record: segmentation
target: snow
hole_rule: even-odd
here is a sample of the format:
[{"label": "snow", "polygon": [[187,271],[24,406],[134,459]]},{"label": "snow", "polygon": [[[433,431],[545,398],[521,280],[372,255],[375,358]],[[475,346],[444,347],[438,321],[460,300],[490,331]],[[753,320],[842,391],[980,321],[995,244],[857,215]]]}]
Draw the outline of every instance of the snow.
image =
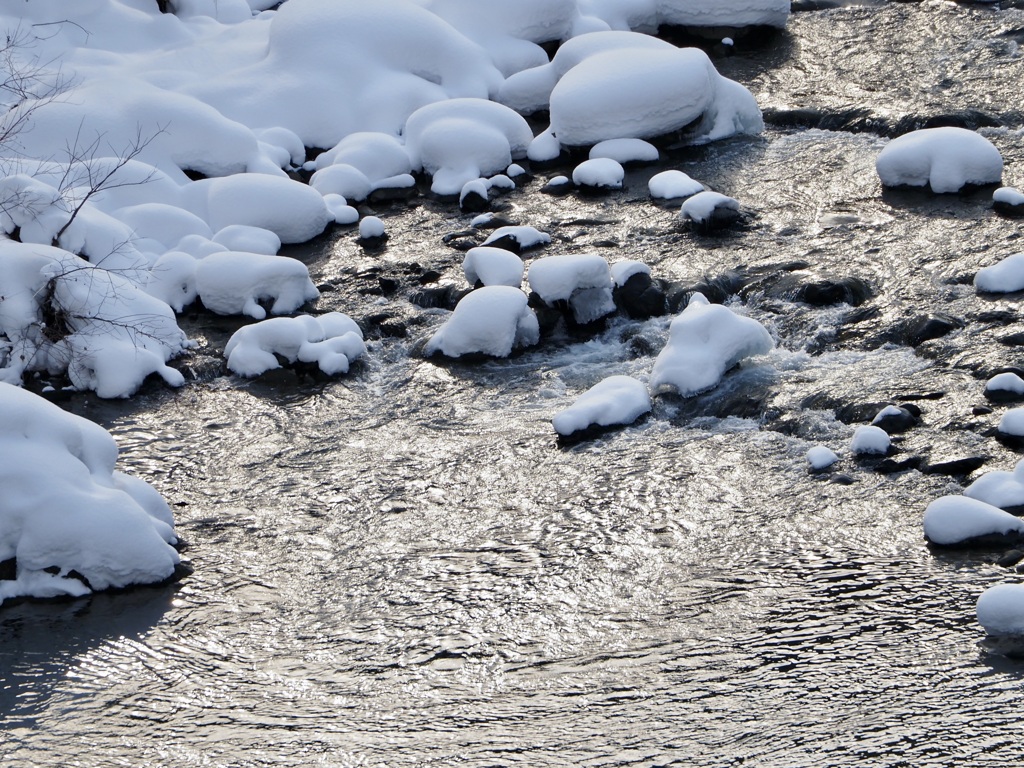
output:
[{"label": "snow", "polygon": [[985,386],[985,393],[1002,392],[1024,396],[1024,379],[1015,373],[1009,372],[1004,372],[989,379]]},{"label": "snow", "polygon": [[1024,290],[1024,253],[1016,253],[1005,258],[996,264],[980,269],[975,276],[974,285],[978,291],[993,293],[1010,293]]},{"label": "snow", "polygon": [[220,244],[233,251],[242,251],[272,255],[277,254],[283,243],[276,233],[263,228],[240,224],[233,224],[225,227],[217,232],[212,238],[213,242]]},{"label": "snow", "polygon": [[583,394],[569,407],[557,414],[553,419],[554,430],[560,435],[567,436],[592,426],[629,425],[652,409],[651,399],[646,386],[641,382],[624,374],[606,378]]},{"label": "snow", "polygon": [[915,131],[892,140],[879,154],[876,160],[876,170],[884,186],[929,186],[934,193],[955,193],[968,184],[994,184],[1002,180],[1003,160],[997,148],[986,138],[970,130],[953,127],[941,127]]},{"label": "snow", "polygon": [[359,237],[364,240],[384,237],[386,233],[385,225],[379,217],[373,216],[366,216],[359,221]]},{"label": "snow", "polygon": [[525,225],[513,226],[504,226],[497,229],[484,241],[483,245],[489,245],[506,237],[513,239],[518,244],[519,250],[528,250],[532,248],[551,243],[551,237],[546,233],[542,232],[531,226]]},{"label": "snow", "polygon": [[273,301],[270,311],[274,314],[287,314],[295,311],[305,303],[319,298],[319,292],[310,280],[307,267],[300,261],[286,257],[240,252],[224,252],[207,256],[198,262],[195,276],[197,293],[206,308],[218,314],[226,315],[243,314],[262,321],[266,316],[266,310],[260,305],[260,301]]},{"label": "snow", "polygon": [[711,219],[716,209],[720,208],[737,211],[739,210],[739,204],[737,200],[717,192],[709,191],[700,191],[688,198],[683,204],[679,213],[682,219],[702,224]]},{"label": "snow", "polygon": [[625,285],[629,278],[636,274],[641,273],[650,275],[651,271],[649,266],[641,262],[633,260],[626,260],[614,264],[610,266],[610,274],[614,285],[620,287]]},{"label": "snow", "polygon": [[934,544],[946,546],[955,546],[976,538],[1002,534],[1024,534],[1024,522],[1003,510],[979,500],[954,495],[940,498],[929,504],[924,515],[924,532],[927,539]]},{"label": "snow", "polygon": [[1024,460],[1017,462],[1012,472],[997,470],[986,473],[978,478],[964,490],[964,496],[981,501],[1002,509],[1020,506],[1024,505]]},{"label": "snow", "polygon": [[653,145],[641,139],[622,138],[624,139],[611,139],[594,144],[589,153],[589,160],[605,158],[613,160],[621,164],[656,162],[660,156],[658,149]]},{"label": "snow", "polygon": [[1024,436],[1024,407],[1009,409],[1002,417],[998,426],[998,431],[1003,434],[1018,437]]},{"label": "snow", "polygon": [[651,391],[655,394],[675,392],[682,396],[690,396],[716,386],[729,369],[747,358],[768,353],[775,347],[769,332],[754,319],[737,314],[725,306],[713,305],[700,293],[694,293],[685,309],[671,322],[668,340],[665,347],[655,360],[650,382]]},{"label": "snow", "polygon": [[976,607],[977,620],[991,637],[1019,637],[1024,635],[1024,585],[1015,583],[1004,583],[989,588],[979,596]]},{"label": "snow", "polygon": [[890,446],[890,436],[880,427],[870,425],[856,427],[853,435],[850,448],[854,455],[884,455],[888,453]]},{"label": "snow", "polygon": [[447,321],[428,341],[423,352],[428,356],[439,353],[452,358],[468,354],[483,354],[495,357],[506,357],[515,349],[536,344],[539,340],[539,325],[535,314],[527,305],[527,296],[520,289],[507,286],[487,286],[471,292],[460,301]]},{"label": "snow", "polygon": [[1000,187],[993,192],[993,202],[1013,206],[1024,206],[1024,193],[1015,188],[1009,187]]},{"label": "snow", "polygon": [[607,158],[597,158],[585,161],[574,168],[572,175],[573,182],[579,186],[606,189],[621,189],[624,176],[624,171],[620,162]]},{"label": "snow", "polygon": [[533,261],[527,274],[527,279],[531,289],[548,305],[563,301],[568,302],[577,323],[585,324],[594,321],[616,310],[612,295],[612,281],[607,261],[598,254],[570,254],[545,257]]},{"label": "snow", "polygon": [[224,349],[228,368],[239,376],[255,376],[280,367],[277,355],[291,362],[316,363],[322,372],[328,375],[347,374],[351,362],[367,353],[359,326],[345,314],[335,312],[315,317],[305,315],[292,318],[272,318],[241,328],[232,335]]},{"label": "snow", "polygon": [[[0,382],[0,484],[5,489],[0,500],[0,561],[16,558],[16,579],[0,581],[0,603],[19,596],[49,597],[63,595],[79,596],[97,590],[163,581],[173,575],[180,558],[171,545],[176,542],[170,510],[159,494],[143,481],[116,471],[117,446],[110,434],[89,420],[67,413],[37,396]],[[89,585],[69,574],[75,570]],[[44,570],[54,566],[60,570],[55,575]]]},{"label": "snow", "polygon": [[820,471],[829,467],[836,463],[839,459],[838,455],[828,448],[824,446],[814,446],[807,451],[806,458],[811,468],[816,471]]},{"label": "snow", "polygon": [[197,298],[196,276],[197,261],[192,255],[179,251],[168,251],[154,263],[143,289],[149,294],[169,305],[174,311],[179,313]]},{"label": "snow", "polygon": [[667,170],[652,176],[648,183],[649,191],[652,197],[662,199],[672,199],[689,197],[704,191],[704,185],[694,180],[682,171],[676,170]]},{"label": "snow", "polygon": [[485,285],[504,285],[520,289],[525,269],[525,265],[519,256],[504,249],[487,246],[478,246],[468,250],[462,265],[467,282],[474,287],[478,281]]},{"label": "snow", "polygon": [[340,195],[348,200],[361,201],[368,197],[372,188],[371,182],[363,172],[352,166],[341,163],[335,165],[331,165],[316,171],[310,178],[309,185],[323,195],[334,194]]}]

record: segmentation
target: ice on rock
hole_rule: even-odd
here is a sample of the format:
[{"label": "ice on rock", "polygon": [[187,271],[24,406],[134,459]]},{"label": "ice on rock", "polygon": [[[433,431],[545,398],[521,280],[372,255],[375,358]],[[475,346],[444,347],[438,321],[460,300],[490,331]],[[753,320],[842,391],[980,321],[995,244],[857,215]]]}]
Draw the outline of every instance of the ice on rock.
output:
[{"label": "ice on rock", "polygon": [[238,174],[232,176],[195,181],[186,186],[182,193],[184,207],[207,222],[215,232],[231,225],[246,225],[271,231],[284,243],[298,243],[307,241],[323,232],[332,219],[321,194],[308,186],[285,177],[279,177],[260,174]]},{"label": "ice on rock", "polygon": [[951,547],[976,545],[980,546],[1012,543],[1024,536],[1024,521],[996,507],[981,501],[963,496],[952,495],[940,498],[930,503],[924,514],[924,533],[928,541],[935,545]]},{"label": "ice on rock", "polygon": [[903,186],[923,187],[928,185],[934,193],[955,193],[968,184],[994,184],[1000,181],[1003,169],[1003,160],[997,148],[987,139],[973,131],[955,127],[941,127],[914,131],[892,140],[879,154],[876,160],[876,169],[883,185],[888,187]]},{"label": "ice on rock", "polygon": [[881,427],[866,425],[857,427],[852,438],[850,447],[853,454],[858,456],[871,455],[886,455],[890,448],[890,437]]},{"label": "ice on rock", "polygon": [[651,393],[675,392],[683,396],[693,395],[716,386],[728,370],[746,358],[769,353],[774,347],[774,342],[766,329],[754,319],[738,315],[727,307],[711,304],[702,293],[694,293],[685,309],[671,322],[668,342],[655,361],[650,382]]},{"label": "ice on rock", "polygon": [[223,245],[229,250],[274,255],[280,250],[282,243],[280,238],[275,233],[263,228],[239,224],[234,224],[219,230],[212,238],[213,242]]},{"label": "ice on rock", "polygon": [[347,373],[351,362],[367,353],[359,326],[346,315],[335,312],[316,317],[306,315],[292,318],[272,318],[241,328],[233,334],[225,347],[228,369],[239,375],[252,377],[280,367],[278,355],[289,362],[316,363],[324,374],[335,375]]},{"label": "ice on rock", "polygon": [[704,191],[704,185],[696,181],[680,170],[667,170],[654,175],[649,181],[648,186],[651,197],[661,199],[670,199],[685,198],[693,196]]},{"label": "ice on rock", "polygon": [[116,471],[117,446],[110,434],[92,422],[66,412],[37,396],[0,382],[0,485],[5,489],[0,499],[0,561],[14,560],[15,579],[0,581],[0,603],[15,597],[78,596],[105,589],[160,582],[172,577],[179,562],[171,512],[161,497],[145,482]]},{"label": "ice on rock", "polygon": [[474,179],[499,173],[508,167],[514,159],[525,158],[533,135],[525,119],[508,107],[483,99],[454,99],[422,107],[412,114],[405,125],[404,136],[413,168],[423,170],[432,176],[432,191],[440,195],[457,195],[465,183]]},{"label": "ice on rock", "polygon": [[809,449],[806,454],[806,458],[812,470],[819,471],[826,469],[836,463],[839,459],[838,455],[828,448],[820,445]]},{"label": "ice on rock", "polygon": [[272,301],[271,313],[276,314],[287,314],[295,311],[305,303],[319,298],[319,292],[310,280],[306,265],[293,258],[241,252],[224,252],[210,255],[199,261],[195,275],[197,292],[205,307],[218,314],[227,315],[243,314],[262,321],[266,316],[266,310],[260,305],[259,301]]},{"label": "ice on rock", "polygon": [[976,614],[978,621],[990,636],[1000,638],[1010,638],[1017,640],[1024,638],[1024,584],[1012,583],[1003,583],[989,588],[979,596],[976,606]]},{"label": "ice on rock", "polygon": [[438,353],[453,358],[469,354],[481,354],[496,357],[508,357],[514,349],[535,345],[539,340],[539,326],[536,315],[528,306],[527,296],[519,289],[507,286],[489,286],[472,291],[459,302],[450,318],[429,340],[423,349],[426,356]]},{"label": "ice on rock", "polygon": [[470,285],[475,286],[478,282],[485,286],[504,285],[520,289],[525,269],[525,265],[520,257],[505,249],[486,246],[478,246],[468,250],[463,262],[463,268],[466,279]]},{"label": "ice on rock", "polygon": [[651,399],[645,384],[631,377],[622,374],[606,378],[583,394],[569,407],[557,414],[552,421],[556,433],[564,437],[595,427],[605,427],[631,424],[644,414],[652,410]]},{"label": "ice on rock", "polygon": [[1024,460],[1017,462],[1012,472],[998,470],[986,473],[977,479],[964,490],[964,496],[984,502],[1004,510],[1015,510],[1019,508],[1024,508]]},{"label": "ice on rock", "polygon": [[974,284],[977,291],[992,293],[1011,293],[1024,290],[1024,253],[1016,253],[1005,258],[996,264],[980,269],[975,276]]},{"label": "ice on rock", "polygon": [[536,259],[530,266],[527,277],[531,289],[549,306],[562,302],[567,302],[572,311],[575,322],[582,324],[593,322],[616,310],[612,295],[612,282],[609,267],[606,260],[598,254],[567,254]]},{"label": "ice on rock", "polygon": [[599,159],[604,158],[612,160],[620,164],[656,162],[660,156],[658,149],[653,145],[641,139],[622,138],[624,139],[611,139],[594,144],[589,153],[589,159]]},{"label": "ice on rock", "polygon": [[621,164],[614,160],[607,158],[598,158],[585,161],[573,169],[572,180],[578,186],[598,190],[621,189],[624,177],[624,170]]}]

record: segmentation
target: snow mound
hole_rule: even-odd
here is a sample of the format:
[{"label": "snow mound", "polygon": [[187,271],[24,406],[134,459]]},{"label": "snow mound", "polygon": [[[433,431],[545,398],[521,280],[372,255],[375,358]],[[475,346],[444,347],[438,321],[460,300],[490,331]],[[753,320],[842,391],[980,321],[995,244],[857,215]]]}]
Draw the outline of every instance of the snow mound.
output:
[{"label": "snow mound", "polygon": [[521,286],[525,269],[525,265],[520,257],[505,249],[486,246],[478,246],[468,250],[463,262],[463,268],[466,279],[470,285],[475,286],[478,282],[485,286],[504,285],[516,288]]},{"label": "snow mound", "polygon": [[483,99],[454,99],[421,107],[410,116],[405,126],[404,135],[412,166],[432,175],[432,191],[440,195],[457,195],[467,181],[499,173],[508,167],[514,159],[524,158],[533,136],[524,118],[506,106]]},{"label": "snow mound", "polygon": [[161,496],[145,482],[116,471],[117,446],[109,433],[88,420],[65,412],[37,396],[0,382],[0,484],[5,489],[0,499],[0,561],[14,567],[14,579],[0,580],[0,604],[13,597],[82,596],[96,590],[159,582],[173,577],[180,558],[171,545],[177,542],[171,512]]},{"label": "snow mound", "polygon": [[620,163],[609,158],[597,158],[585,161],[576,166],[572,174],[572,180],[578,186],[601,190],[621,189],[624,177],[624,169]]},{"label": "snow mound", "polygon": [[977,291],[992,293],[1010,293],[1024,290],[1024,253],[1016,253],[1005,258],[996,264],[980,269],[975,276],[974,284]]},{"label": "snow mound", "polygon": [[276,256],[282,245],[281,239],[275,233],[263,228],[239,224],[234,224],[223,228],[212,237],[213,242],[225,246],[228,250],[250,252]]},{"label": "snow mound", "polygon": [[319,298],[319,292],[310,280],[307,267],[300,261],[287,257],[239,252],[224,252],[209,255],[198,262],[195,275],[197,293],[206,308],[218,314],[226,315],[243,314],[262,321],[266,316],[266,310],[260,305],[259,301],[273,301],[270,311],[274,314],[287,314],[295,311],[305,303]]},{"label": "snow mound", "polygon": [[450,318],[428,341],[424,348],[425,355],[429,356],[437,353],[454,358],[469,354],[481,354],[497,357],[508,357],[514,349],[535,345],[539,340],[539,325],[535,314],[527,305],[527,296],[520,289],[507,286],[489,286],[472,291],[459,302]]},{"label": "snow mound", "polygon": [[1000,187],[993,192],[993,202],[1015,207],[1024,206],[1024,193],[1015,188],[1009,187]]},{"label": "snow mound", "polygon": [[316,317],[306,315],[292,318],[274,318],[243,327],[234,333],[225,347],[228,368],[239,376],[255,376],[280,367],[278,356],[290,362],[316,363],[322,372],[328,375],[347,374],[351,362],[366,354],[366,349],[360,329],[347,315],[335,312]]},{"label": "snow mound", "polygon": [[680,170],[669,170],[654,175],[649,181],[648,186],[651,197],[661,199],[673,199],[690,197],[704,191],[704,185],[696,181]]},{"label": "snow mound", "polygon": [[986,473],[978,478],[965,489],[963,495],[970,498],[985,502],[991,505],[1005,510],[1024,507],[1024,460],[1017,463],[1012,472],[998,470]]},{"label": "snow mound", "polygon": [[175,312],[179,313],[197,298],[196,276],[197,261],[192,255],[179,251],[170,251],[161,256],[152,266],[146,283],[143,287],[147,293],[168,304]]},{"label": "snow mound", "polygon": [[973,131],[955,127],[941,127],[914,131],[892,140],[880,153],[876,160],[876,169],[883,186],[929,186],[934,193],[955,193],[968,184],[995,184],[1002,179],[1003,161],[998,149],[987,139]]},{"label": "snow mound", "polygon": [[501,226],[489,235],[482,245],[489,246],[504,247],[517,253],[551,243],[551,236],[532,227],[533,226]]},{"label": "snow mound", "polygon": [[651,271],[649,266],[643,262],[632,260],[618,262],[610,266],[610,275],[615,286],[620,287],[624,286],[631,277],[637,274],[643,274],[650,275]]},{"label": "snow mound", "polygon": [[738,315],[727,307],[710,304],[703,294],[695,293],[684,310],[671,322],[668,342],[655,361],[650,383],[652,393],[676,392],[683,396],[690,396],[716,386],[729,369],[746,358],[767,353],[774,348],[774,342],[766,329],[754,319]]},{"label": "snow mound", "polygon": [[819,471],[826,469],[836,463],[839,459],[838,455],[828,448],[820,445],[809,449],[806,454],[806,459],[812,470]]},{"label": "snow mound", "polygon": [[978,621],[991,637],[1016,638],[1024,637],[1024,585],[1018,584],[1004,583],[989,588],[977,599],[976,612]]},{"label": "snow mound", "polygon": [[999,433],[1006,436],[1017,438],[1024,437],[1024,407],[1020,407],[1011,409],[1005,412],[1001,418],[997,428]]},{"label": "snow mound", "polygon": [[330,194],[338,195],[346,199],[357,202],[367,199],[372,189],[372,184],[366,175],[358,169],[343,163],[330,165],[316,171],[310,179],[309,185],[325,197]]},{"label": "snow mound", "polygon": [[700,225],[710,222],[714,216],[716,211],[720,209],[735,211],[739,211],[739,201],[717,192],[709,191],[699,191],[687,199],[683,204],[680,211],[680,216],[683,220],[693,222]]},{"label": "snow mound", "polygon": [[890,448],[890,437],[882,428],[870,425],[856,427],[853,435],[850,448],[852,453],[859,456],[868,455],[886,455]]},{"label": "snow mound", "polygon": [[612,295],[612,282],[609,267],[606,260],[598,254],[571,254],[546,257],[535,260],[530,266],[527,277],[530,287],[545,304],[552,305],[558,302],[567,302],[577,323],[582,324],[590,323],[616,310]]},{"label": "snow mound", "polygon": [[569,407],[557,414],[553,419],[553,425],[556,432],[563,437],[594,427],[607,427],[615,425],[629,425],[653,408],[646,385],[630,376],[619,375],[606,378],[583,394]]},{"label": "snow mound", "polygon": [[1024,534],[1024,522],[1010,514],[985,502],[963,496],[953,496],[939,498],[928,505],[924,515],[924,532],[928,541],[939,546],[962,546],[1009,543],[1018,539]]},{"label": "snow mound", "polygon": [[589,153],[589,159],[610,159],[620,164],[656,162],[660,156],[658,149],[653,145],[641,139],[623,138],[625,139],[611,139],[594,144]]},{"label": "snow mound", "polygon": [[334,165],[345,165],[357,170],[373,183],[387,178],[409,173],[414,169],[408,153],[402,142],[391,134],[361,131],[347,135],[333,147],[317,156],[314,166],[317,170],[323,170]]},{"label": "snow mound", "polygon": [[987,381],[984,390],[985,396],[994,400],[1001,400],[1018,399],[1024,396],[1024,379],[1012,372],[1006,372],[996,375]]}]

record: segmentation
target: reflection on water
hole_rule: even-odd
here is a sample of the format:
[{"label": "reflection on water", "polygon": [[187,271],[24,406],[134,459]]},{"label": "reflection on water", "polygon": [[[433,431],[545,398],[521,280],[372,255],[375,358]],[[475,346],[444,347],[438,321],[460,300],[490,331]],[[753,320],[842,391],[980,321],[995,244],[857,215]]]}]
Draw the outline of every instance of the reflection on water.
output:
[{"label": "reflection on water", "polygon": [[[506,199],[504,215],[555,233],[553,252],[597,251],[611,259],[640,258],[661,276],[688,282],[736,268],[801,262],[828,274],[865,277],[878,294],[852,332],[850,307],[814,308],[752,290],[741,309],[770,327],[778,349],[731,374],[717,391],[688,401],[662,397],[647,422],[596,441],[559,449],[549,419],[585,389],[611,373],[646,377],[667,332],[667,320],[617,321],[590,342],[565,338],[506,362],[439,365],[409,354],[445,315],[411,309],[402,292],[378,302],[351,277],[321,299],[323,309],[413,317],[408,338],[370,340],[371,355],[350,377],[330,382],[299,381],[289,373],[251,383],[225,377],[120,404],[75,397],[68,407],[111,428],[122,449],[122,468],[150,480],[171,501],[196,574],[177,587],[95,597],[84,603],[16,606],[0,613],[0,758],[15,766],[779,766],[1012,765],[1021,757],[1017,713],[1024,702],[1024,666],[986,650],[972,607],[984,587],[1013,576],[979,556],[936,557],[922,545],[921,514],[930,499],[961,490],[957,478],[911,472],[882,476],[848,458],[851,427],[833,417],[834,404],[884,403],[914,396],[924,409],[922,425],[899,439],[900,451],[932,461],[983,455],[989,469],[1010,469],[1017,457],[984,435],[1000,414],[974,416],[985,372],[1016,361],[999,336],[1020,329],[1013,301],[981,302],[970,287],[969,275],[1013,245],[1017,226],[991,215],[985,196],[882,198],[872,168],[881,141],[868,135],[789,130],[672,155],[674,165],[739,199],[751,216],[745,231],[703,239],[677,229],[674,210],[649,204],[644,184],[652,168],[632,171],[627,191],[608,199],[549,198],[535,193],[544,180]],[[988,37],[1012,19],[972,10],[889,4],[795,16],[781,60],[767,67],[736,56],[728,66],[777,92],[780,105],[808,99],[799,68],[846,66],[842,81],[855,88],[880,35],[860,29],[869,20],[913,19],[915,29],[942,24],[942,40]],[[408,212],[387,211],[392,244],[381,259],[399,274],[413,261],[457,283],[461,258],[440,237],[467,224],[449,208],[426,202]],[[896,322],[939,308],[966,321],[966,327],[916,348],[878,341]],[[347,232],[307,257],[318,280],[339,276],[363,257]],[[819,441],[839,451],[845,484],[807,475],[804,453]],[[813,52],[844,36],[867,41],[842,61]],[[1016,133],[993,133],[1010,169],[1022,160]],[[906,106],[926,110],[937,97],[931,92]]]}]

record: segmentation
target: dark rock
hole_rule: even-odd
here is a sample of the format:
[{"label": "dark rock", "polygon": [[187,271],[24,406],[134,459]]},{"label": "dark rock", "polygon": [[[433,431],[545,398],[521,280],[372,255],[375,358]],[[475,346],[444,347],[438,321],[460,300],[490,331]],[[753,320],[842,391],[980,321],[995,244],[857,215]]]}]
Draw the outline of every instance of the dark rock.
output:
[{"label": "dark rock", "polygon": [[922,409],[914,403],[902,402],[897,406],[909,413],[913,416],[918,419],[922,416]]},{"label": "dark rock", "polygon": [[1011,218],[1020,218],[1024,217],[1024,204],[1011,204],[1000,201],[994,201],[992,206],[994,211],[999,214]]},{"label": "dark rock", "polygon": [[840,474],[833,476],[830,480],[833,484],[848,486],[853,484],[855,480],[852,476],[845,474]]},{"label": "dark rock", "polygon": [[922,458],[918,456],[912,456],[900,461],[889,458],[885,458],[874,467],[874,471],[880,474],[891,474],[920,468],[923,462]]},{"label": "dark rock", "polygon": [[428,270],[419,276],[418,281],[421,285],[425,285],[438,282],[442,278],[442,273],[436,270]]},{"label": "dark rock", "polygon": [[16,558],[14,557],[0,561],[0,580],[15,580],[17,577],[17,567]]},{"label": "dark rock", "polygon": [[660,281],[656,283],[647,272],[638,272],[628,278],[624,285],[616,287],[613,292],[613,297],[617,306],[633,319],[645,319],[666,314],[668,310],[667,296],[663,285]]},{"label": "dark rock", "polygon": [[[566,448],[573,446],[585,441],[593,440],[614,432],[620,431],[632,425],[620,424],[616,424],[604,426],[593,424],[585,428],[571,433],[567,435],[556,434],[556,441],[559,447]],[[633,424],[641,423],[647,420],[650,414],[642,414]]]},{"label": "dark rock", "polygon": [[410,303],[423,309],[437,308],[453,310],[460,300],[469,293],[468,289],[459,288],[452,284],[437,287],[425,288],[412,294],[409,299]]},{"label": "dark rock", "polygon": [[890,434],[895,434],[907,431],[918,424],[918,417],[905,408],[897,407],[898,412],[891,412],[886,414],[880,418],[876,417],[871,423],[876,426],[881,428]]},{"label": "dark rock", "polygon": [[926,465],[921,471],[926,474],[935,474],[953,476],[967,475],[975,471],[981,467],[987,462],[989,457],[985,456],[975,456],[935,463]]},{"label": "dark rock", "polygon": [[1009,346],[1024,346],[1024,332],[1019,332],[999,338],[1000,343]]},{"label": "dark rock", "polygon": [[995,436],[1000,443],[1016,451],[1024,449],[1024,436],[1011,434],[1002,431],[997,428]]},{"label": "dark rock", "polygon": [[798,290],[795,296],[795,300],[814,306],[827,306],[843,303],[858,307],[873,296],[873,292],[869,283],[861,278],[853,277],[825,279],[805,284]]},{"label": "dark rock", "polygon": [[995,564],[1000,566],[1009,568],[1015,566],[1022,560],[1024,560],[1024,551],[1017,549],[1011,549],[995,560]]},{"label": "dark rock", "polygon": [[986,406],[974,406],[972,409],[972,414],[976,416],[987,415],[993,413],[993,408]]},{"label": "dark rock", "polygon": [[75,579],[79,581],[85,586],[92,591],[93,587],[89,581],[85,576],[75,569],[71,569],[66,576],[66,578]]},{"label": "dark rock", "polygon": [[740,211],[719,204],[714,208],[708,217],[701,221],[689,219],[683,219],[684,226],[700,235],[707,235],[731,229],[743,219]]},{"label": "dark rock", "polygon": [[[685,306],[690,295],[695,292],[700,292],[712,303],[720,304],[725,302],[729,297],[739,294],[749,279],[749,274],[742,270],[730,270],[716,276],[707,276],[697,283],[686,287],[674,286],[668,291],[670,311],[677,311]],[[681,293],[685,294],[686,300],[679,303],[679,306],[673,306]]]},{"label": "dark rock", "polygon": [[942,337],[956,329],[964,327],[964,321],[947,315],[937,313],[915,317],[898,326],[898,332],[902,339],[908,346],[915,347],[926,341]]},{"label": "dark rock", "polygon": [[376,250],[382,248],[388,240],[388,236],[385,232],[383,235],[368,237],[358,237],[356,242],[365,250]]},{"label": "dark rock", "polygon": [[995,550],[1012,548],[1024,542],[1024,534],[1017,531],[1011,531],[1004,533],[992,533],[966,539],[950,544],[938,544],[927,539],[928,546],[939,549],[965,550],[969,549],[982,550]]},{"label": "dark rock", "polygon": [[994,310],[977,313],[974,318],[977,322],[990,323],[1006,325],[1016,322],[1018,317],[1015,312],[1007,310]]},{"label": "dark rock", "polygon": [[484,212],[490,209],[490,201],[486,195],[481,195],[477,190],[470,190],[461,196],[459,203],[460,210],[466,213],[477,213]]},{"label": "dark rock", "polygon": [[59,566],[54,565],[41,569],[45,572],[54,575],[59,575],[61,570]]},{"label": "dark rock", "polygon": [[563,196],[568,194],[573,191],[574,185],[570,178],[564,177],[557,177],[547,182],[540,190],[542,193],[554,196]]},{"label": "dark rock", "polygon": [[382,295],[388,296],[394,294],[398,289],[400,285],[398,281],[392,278],[378,277],[378,286]]}]

